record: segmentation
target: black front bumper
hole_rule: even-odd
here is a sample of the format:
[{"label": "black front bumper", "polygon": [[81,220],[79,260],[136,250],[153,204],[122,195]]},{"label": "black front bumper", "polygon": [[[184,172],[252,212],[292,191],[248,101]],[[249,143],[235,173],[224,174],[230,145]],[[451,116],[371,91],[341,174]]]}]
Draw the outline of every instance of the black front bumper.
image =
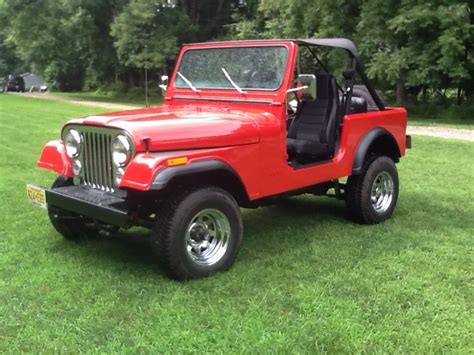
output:
[{"label": "black front bumper", "polygon": [[82,185],[76,186],[69,186],[51,189],[45,189],[46,195],[46,200],[49,207],[54,207],[76,213],[104,223],[120,227],[124,227],[130,224],[130,220],[125,196],[118,196],[108,192],[101,191]]}]

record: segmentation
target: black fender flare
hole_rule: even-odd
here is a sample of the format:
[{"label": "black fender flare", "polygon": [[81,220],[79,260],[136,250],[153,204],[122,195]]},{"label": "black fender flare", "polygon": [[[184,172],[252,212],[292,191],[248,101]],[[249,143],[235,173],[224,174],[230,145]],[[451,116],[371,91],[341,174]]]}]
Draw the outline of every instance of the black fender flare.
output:
[{"label": "black fender flare", "polygon": [[357,147],[356,153],[353,160],[352,169],[352,174],[356,175],[360,173],[362,169],[367,152],[372,143],[378,138],[382,136],[386,136],[395,143],[395,146],[399,149],[398,145],[395,139],[392,134],[385,129],[379,127],[372,130],[366,133],[359,143]]},{"label": "black fender flare", "polygon": [[170,181],[175,178],[198,173],[203,173],[215,171],[227,171],[233,175],[242,183],[240,176],[236,173],[234,169],[225,162],[219,159],[207,159],[190,163],[190,164],[173,167],[168,167],[157,172],[153,180],[150,190],[161,190],[165,189]]}]

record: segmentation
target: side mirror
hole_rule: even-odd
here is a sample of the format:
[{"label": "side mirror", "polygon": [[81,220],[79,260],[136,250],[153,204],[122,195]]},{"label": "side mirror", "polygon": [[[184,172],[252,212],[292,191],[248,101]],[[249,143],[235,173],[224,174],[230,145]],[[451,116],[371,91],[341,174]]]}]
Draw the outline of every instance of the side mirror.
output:
[{"label": "side mirror", "polygon": [[303,87],[305,87],[302,93],[301,99],[305,101],[314,101],[316,98],[316,76],[313,74],[300,74],[297,79],[299,83],[301,83]]},{"label": "side mirror", "polygon": [[162,89],[163,93],[163,94],[167,92],[166,91],[168,86],[168,81],[169,77],[166,75],[162,75],[161,78],[161,84],[158,86]]}]

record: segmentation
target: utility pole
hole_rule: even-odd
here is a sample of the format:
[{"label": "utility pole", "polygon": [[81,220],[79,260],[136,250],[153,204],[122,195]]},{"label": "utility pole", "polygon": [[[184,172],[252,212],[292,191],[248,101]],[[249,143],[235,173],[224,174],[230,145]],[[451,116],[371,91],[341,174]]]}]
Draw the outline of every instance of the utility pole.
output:
[{"label": "utility pole", "polygon": [[149,107],[148,96],[148,72],[147,74],[148,68],[148,62],[147,49],[147,45],[145,45],[145,104],[147,108]]}]

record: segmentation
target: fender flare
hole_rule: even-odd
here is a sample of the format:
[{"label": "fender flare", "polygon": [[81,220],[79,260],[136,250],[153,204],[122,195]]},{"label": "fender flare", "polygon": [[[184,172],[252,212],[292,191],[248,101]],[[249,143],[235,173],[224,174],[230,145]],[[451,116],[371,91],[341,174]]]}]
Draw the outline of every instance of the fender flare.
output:
[{"label": "fender flare", "polygon": [[242,183],[239,175],[224,161],[217,159],[207,159],[198,161],[185,165],[174,167],[168,167],[157,172],[153,179],[153,181],[150,190],[161,190],[165,189],[170,181],[175,178],[198,173],[203,173],[215,171],[227,171],[233,175]]},{"label": "fender flare", "polygon": [[393,142],[399,151],[398,144],[393,136],[390,132],[383,128],[379,128],[372,129],[372,130],[366,133],[359,143],[357,147],[356,153],[353,160],[352,169],[352,174],[356,175],[360,173],[362,169],[367,152],[372,143],[378,138],[384,136],[388,138],[393,141]]}]

